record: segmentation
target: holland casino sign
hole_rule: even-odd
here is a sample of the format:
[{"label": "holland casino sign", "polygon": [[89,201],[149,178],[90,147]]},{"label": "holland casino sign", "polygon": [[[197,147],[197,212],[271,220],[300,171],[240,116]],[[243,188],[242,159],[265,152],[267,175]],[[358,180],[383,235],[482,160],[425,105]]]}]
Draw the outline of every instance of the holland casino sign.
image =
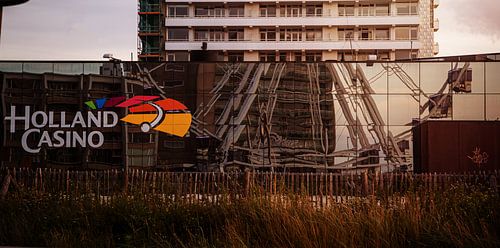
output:
[{"label": "holland casino sign", "polygon": [[[68,120],[66,112],[58,112],[58,116],[53,110],[48,112],[38,111],[31,113],[31,106],[25,106],[24,115],[16,116],[16,106],[11,106],[10,115],[5,118],[6,121],[10,121],[10,133],[16,133],[16,125],[20,122],[24,122],[24,132],[21,139],[21,143],[24,150],[30,153],[36,153],[40,152],[42,146],[55,148],[66,147],[85,147],[98,148],[102,146],[104,142],[104,136],[102,132],[98,131],[84,131],[80,132],[70,129],[81,128],[114,128],[118,123],[119,118],[115,111],[100,110],[103,108],[114,107],[128,108],[130,113],[120,120],[132,124],[140,125],[142,131],[147,132],[153,129],[162,132],[181,137],[185,136],[188,131],[191,124],[191,115],[188,109],[184,105],[177,101],[172,99],[166,99],[154,102],[147,102],[160,98],[157,96],[136,96],[123,102],[124,97],[117,97],[109,99],[99,99],[95,102],[89,101],[85,103],[90,109],[99,111],[76,112],[72,120]],[[40,138],[35,147],[28,146],[28,139],[35,134],[39,134]],[[46,128],[65,129],[52,132],[42,129]]]}]

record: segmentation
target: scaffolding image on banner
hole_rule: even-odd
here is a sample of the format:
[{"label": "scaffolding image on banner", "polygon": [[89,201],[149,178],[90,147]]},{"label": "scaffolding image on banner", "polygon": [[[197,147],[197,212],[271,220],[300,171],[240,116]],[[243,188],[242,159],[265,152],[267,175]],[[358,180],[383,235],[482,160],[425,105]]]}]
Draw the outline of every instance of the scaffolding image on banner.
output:
[{"label": "scaffolding image on banner", "polygon": [[[383,171],[410,171],[424,161],[422,147],[428,137],[415,136],[416,128],[423,123],[441,121],[470,121],[485,122],[498,120],[500,116],[500,88],[497,83],[500,79],[500,64],[495,62],[437,62],[313,63],[198,63],[118,62],[100,63],[0,62],[0,75],[3,123],[2,166],[37,166],[103,168],[140,167],[169,170],[215,171],[252,170],[289,171],[301,172],[378,170]],[[489,154],[490,161],[495,161],[497,144],[478,141],[474,144],[458,146],[456,153],[464,168],[475,168],[468,156],[477,149]],[[41,131],[24,136],[26,146],[39,149],[38,153],[29,153],[22,149],[23,134],[37,126]],[[112,112],[119,120],[115,126],[102,125],[106,112]],[[12,117],[25,116],[26,105],[30,107],[31,116],[23,122]],[[500,135],[500,131],[493,129],[491,136]],[[70,133],[74,136],[65,137],[62,133]],[[94,131],[100,134],[87,135]]]}]

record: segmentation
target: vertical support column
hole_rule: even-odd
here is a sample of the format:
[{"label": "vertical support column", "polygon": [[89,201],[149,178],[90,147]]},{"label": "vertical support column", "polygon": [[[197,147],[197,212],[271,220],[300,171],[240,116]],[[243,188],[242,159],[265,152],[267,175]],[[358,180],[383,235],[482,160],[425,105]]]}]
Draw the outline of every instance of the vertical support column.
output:
[{"label": "vertical support column", "polygon": [[[126,123],[122,123],[122,149],[123,171],[123,191],[126,195],[128,191],[128,177],[129,167],[128,152],[129,154],[128,147],[128,124]],[[129,96],[128,87],[128,80],[124,78],[124,82],[120,85],[122,85],[122,89],[121,89],[125,94],[125,96]],[[121,111],[125,112],[128,110],[124,109]],[[120,113],[123,114],[125,113]]]},{"label": "vertical support column", "polygon": [[396,7],[397,5],[395,1],[396,0],[392,0],[392,2],[390,4],[390,16],[395,16],[397,15],[397,11]]},{"label": "vertical support column", "polygon": [[390,32],[390,38],[389,36],[390,40],[394,41],[395,39],[396,41],[396,31],[395,27],[396,29],[395,25],[392,25],[390,29],[389,28]]},{"label": "vertical support column", "polygon": [[0,7],[0,43],[1,41],[2,26],[3,12],[3,7]]}]

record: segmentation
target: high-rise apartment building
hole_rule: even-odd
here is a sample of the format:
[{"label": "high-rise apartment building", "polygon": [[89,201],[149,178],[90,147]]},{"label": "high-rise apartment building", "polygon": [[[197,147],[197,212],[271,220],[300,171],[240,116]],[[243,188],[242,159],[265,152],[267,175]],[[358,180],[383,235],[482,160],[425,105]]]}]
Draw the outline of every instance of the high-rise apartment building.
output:
[{"label": "high-rise apartment building", "polygon": [[280,0],[188,0],[139,0],[139,60],[193,61],[199,58],[218,61],[294,61],[367,60],[370,55],[375,55],[378,60],[391,60],[421,57],[430,57],[438,53],[438,44],[434,42],[434,32],[438,30],[440,24],[434,15],[434,10],[439,4],[438,0],[339,0],[315,1]]}]

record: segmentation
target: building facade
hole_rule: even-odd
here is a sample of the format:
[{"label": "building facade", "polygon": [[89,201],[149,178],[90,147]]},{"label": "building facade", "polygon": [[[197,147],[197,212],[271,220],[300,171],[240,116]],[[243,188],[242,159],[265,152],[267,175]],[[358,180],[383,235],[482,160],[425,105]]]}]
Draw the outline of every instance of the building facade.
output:
[{"label": "building facade", "polygon": [[[305,172],[316,171],[355,171],[371,169],[385,171],[423,169],[434,160],[439,169],[482,170],[498,166],[499,156],[498,122],[500,115],[500,63],[491,60],[498,60],[498,55],[491,55],[480,61],[466,62],[458,57],[455,61],[419,62],[376,62],[372,64],[343,62],[297,63],[225,63],[79,62],[22,62],[0,61],[0,132],[0,166],[35,166],[59,168],[145,168],[163,170],[223,171],[240,170],[264,170]],[[117,97],[128,102],[136,96],[172,99],[183,104],[193,119],[186,134],[178,136],[162,131],[141,129],[147,117],[139,124],[122,121],[144,102],[154,104],[157,100],[145,100],[123,108],[104,104]],[[117,121],[114,126],[95,125],[92,117],[107,112],[115,112]],[[144,109],[148,114],[163,119],[163,111]],[[474,158],[478,152],[489,160],[476,163]],[[93,139],[92,132],[102,132],[101,143]],[[164,118],[165,122],[172,126],[186,124]],[[59,142],[62,136],[65,141],[64,146]]]},{"label": "building facade", "polygon": [[434,32],[438,30],[440,24],[434,15],[434,10],[439,4],[439,0],[369,0],[331,1],[261,0],[257,1],[237,0],[224,1],[216,0],[139,0],[139,59],[145,61],[205,61],[255,61],[266,62],[289,61],[304,61],[311,62],[320,61],[385,60],[431,57],[439,52],[438,44],[434,42]]}]

